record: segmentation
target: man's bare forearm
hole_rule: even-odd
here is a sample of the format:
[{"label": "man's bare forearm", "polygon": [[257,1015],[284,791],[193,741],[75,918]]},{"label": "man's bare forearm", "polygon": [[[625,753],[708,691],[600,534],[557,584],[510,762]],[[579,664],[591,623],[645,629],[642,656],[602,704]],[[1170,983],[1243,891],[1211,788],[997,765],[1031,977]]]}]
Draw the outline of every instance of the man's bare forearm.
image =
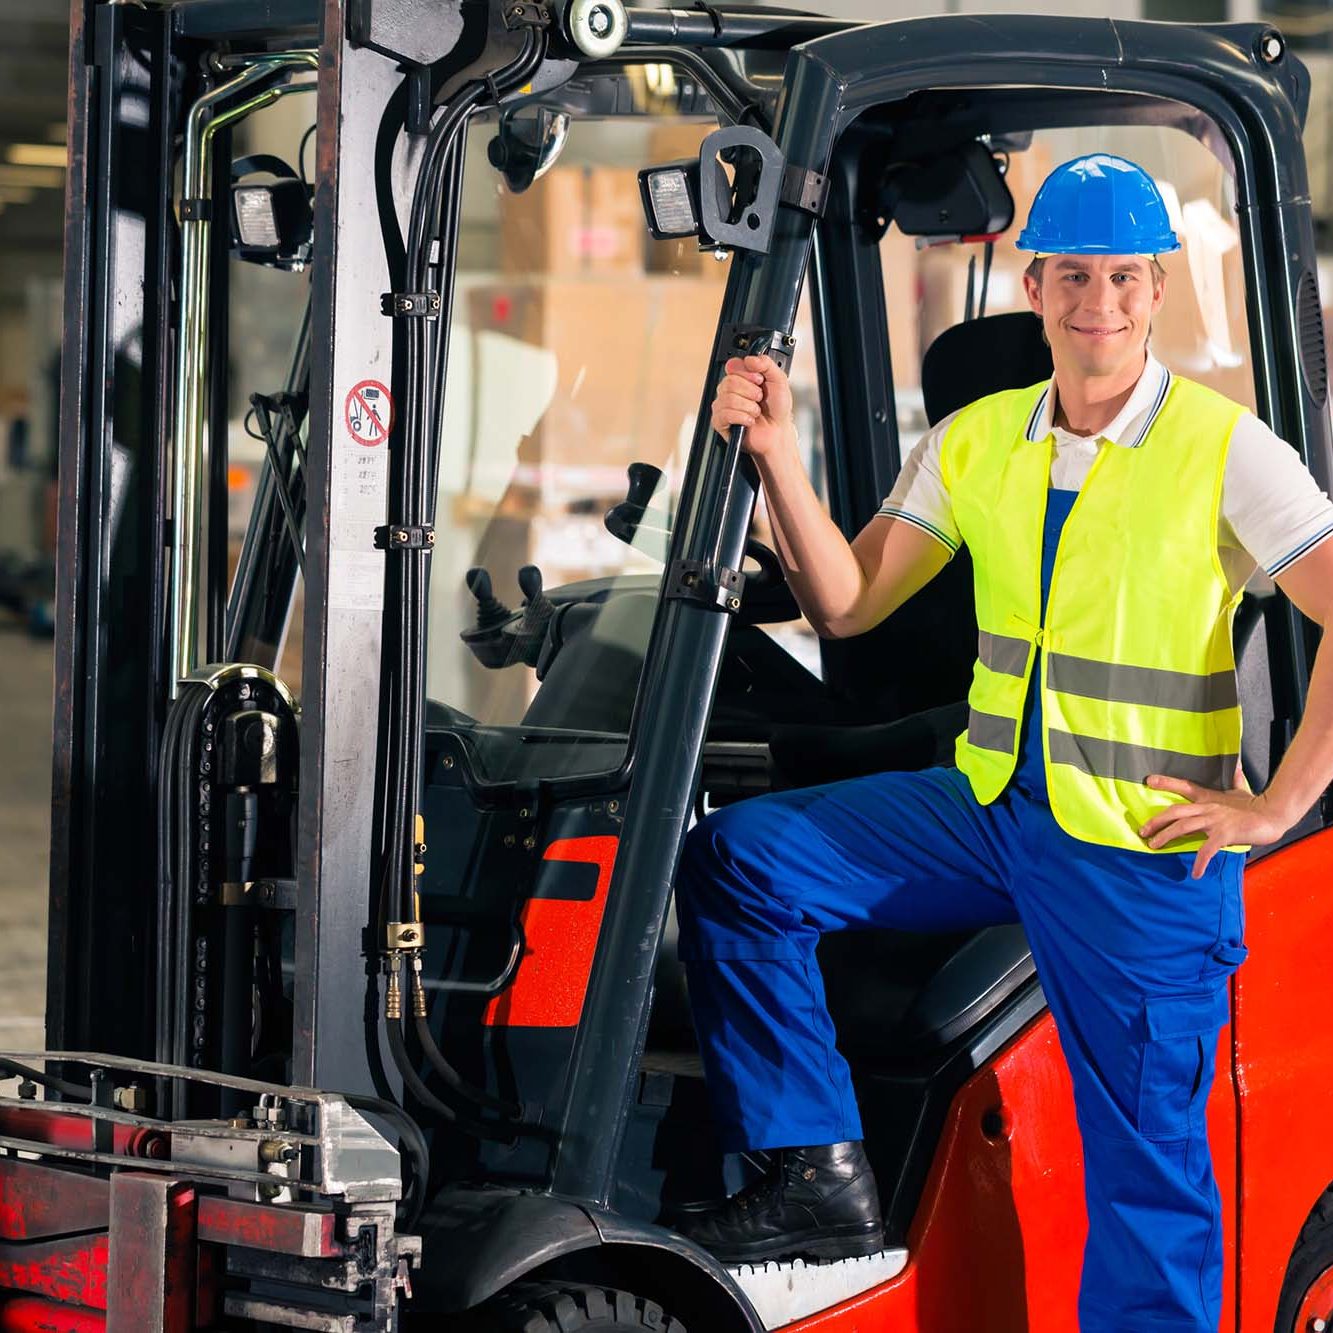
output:
[{"label": "man's bare forearm", "polygon": [[1333,780],[1333,645],[1333,637],[1326,628],[1318,650],[1309,683],[1303,716],[1283,759],[1264,793],[1264,799],[1292,825],[1299,821]]},{"label": "man's bare forearm", "polygon": [[849,543],[822,507],[801,462],[793,433],[790,446],[756,458],[777,548],[790,587],[804,615],[821,636],[838,636],[852,623],[867,591],[867,579]]}]

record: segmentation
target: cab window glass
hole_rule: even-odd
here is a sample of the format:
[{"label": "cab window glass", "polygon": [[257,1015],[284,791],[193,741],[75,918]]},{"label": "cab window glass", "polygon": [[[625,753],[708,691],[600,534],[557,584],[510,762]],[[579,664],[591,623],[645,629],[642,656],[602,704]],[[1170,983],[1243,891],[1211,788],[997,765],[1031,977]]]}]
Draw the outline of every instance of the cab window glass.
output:
[{"label": "cab window glass", "polygon": [[[636,173],[643,167],[693,155],[717,120],[679,112],[683,93],[668,66],[630,67],[616,93],[635,114],[548,122],[547,131],[561,141],[550,166],[527,187],[515,189],[501,132],[493,115],[476,122],[468,136],[436,510],[437,545],[431,582],[428,696],[470,730],[477,770],[489,780],[610,768],[620,759],[659,592],[666,537],[700,407],[701,384],[729,266],[690,242],[654,241],[645,226]],[[626,500],[634,464],[638,497],[648,508],[608,523],[607,513]],[[515,131],[533,142],[537,129]]]}]

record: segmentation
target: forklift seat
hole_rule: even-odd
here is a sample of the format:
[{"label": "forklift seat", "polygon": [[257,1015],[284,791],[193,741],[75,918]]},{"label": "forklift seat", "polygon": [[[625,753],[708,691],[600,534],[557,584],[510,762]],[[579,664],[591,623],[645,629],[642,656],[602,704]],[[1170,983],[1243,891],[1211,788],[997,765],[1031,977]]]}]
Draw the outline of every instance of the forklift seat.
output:
[{"label": "forklift seat", "polygon": [[983,316],[946,328],[934,339],[921,361],[921,386],[926,415],[931,426],[968,404],[993,393],[1033,385],[1050,378],[1054,370],[1049,347],[1044,340],[1040,321],[1030,312],[1022,311]]}]

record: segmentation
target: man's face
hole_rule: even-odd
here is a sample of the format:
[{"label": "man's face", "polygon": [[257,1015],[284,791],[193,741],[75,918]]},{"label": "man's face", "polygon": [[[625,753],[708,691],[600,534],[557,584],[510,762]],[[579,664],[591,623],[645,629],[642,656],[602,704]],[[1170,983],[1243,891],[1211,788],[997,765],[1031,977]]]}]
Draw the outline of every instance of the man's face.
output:
[{"label": "man's face", "polygon": [[1032,309],[1041,317],[1057,371],[1063,366],[1089,377],[1106,377],[1141,365],[1152,319],[1162,303],[1165,283],[1156,277],[1150,259],[1137,256],[1052,255],[1045,259],[1040,284],[1025,274],[1024,285]]}]

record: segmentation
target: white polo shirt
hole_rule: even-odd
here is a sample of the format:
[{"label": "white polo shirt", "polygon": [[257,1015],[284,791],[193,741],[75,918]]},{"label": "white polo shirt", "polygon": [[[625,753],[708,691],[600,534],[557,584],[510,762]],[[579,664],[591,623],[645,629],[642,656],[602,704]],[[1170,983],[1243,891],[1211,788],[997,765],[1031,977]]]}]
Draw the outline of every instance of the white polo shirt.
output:
[{"label": "white polo shirt", "polygon": [[[1218,531],[1219,559],[1233,590],[1243,588],[1258,567],[1274,578],[1333,533],[1333,502],[1318,486],[1295,450],[1250,412],[1244,412],[1234,429],[1224,473]],[[1118,416],[1097,436],[1079,436],[1054,425],[1056,391],[1053,379],[1035,405],[1026,429],[1027,438],[1037,443],[1054,433],[1050,484],[1055,489],[1080,490],[1100,449],[1110,447],[1139,448],[1165,402],[1173,375],[1149,353],[1142,376]],[[942,440],[958,413],[952,413],[923,436],[906,459],[895,486],[877,513],[907,521],[927,531],[954,553],[962,543],[940,467]]]}]

